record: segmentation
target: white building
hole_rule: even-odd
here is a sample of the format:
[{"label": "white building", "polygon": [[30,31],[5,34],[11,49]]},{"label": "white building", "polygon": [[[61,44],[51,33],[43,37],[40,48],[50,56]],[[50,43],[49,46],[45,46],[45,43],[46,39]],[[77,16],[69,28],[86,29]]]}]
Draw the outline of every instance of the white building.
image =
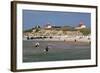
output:
[{"label": "white building", "polygon": [[53,27],[49,24],[51,23],[47,23],[44,27],[45,28],[51,28]]},{"label": "white building", "polygon": [[85,24],[83,22],[79,22],[81,23],[76,27],[74,28],[77,29],[81,29],[86,28]]}]

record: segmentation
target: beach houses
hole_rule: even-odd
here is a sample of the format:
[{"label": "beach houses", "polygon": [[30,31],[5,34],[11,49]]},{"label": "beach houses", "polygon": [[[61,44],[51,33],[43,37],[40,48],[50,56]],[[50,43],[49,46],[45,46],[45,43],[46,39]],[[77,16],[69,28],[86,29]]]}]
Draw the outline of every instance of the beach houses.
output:
[{"label": "beach houses", "polygon": [[86,25],[82,22],[80,22],[78,26],[74,28],[77,29],[81,29],[86,28]]}]

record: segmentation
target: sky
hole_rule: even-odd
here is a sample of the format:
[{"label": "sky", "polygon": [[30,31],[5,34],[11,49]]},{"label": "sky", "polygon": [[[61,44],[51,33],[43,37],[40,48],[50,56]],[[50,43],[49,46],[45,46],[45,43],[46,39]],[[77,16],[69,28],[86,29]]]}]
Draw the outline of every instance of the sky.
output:
[{"label": "sky", "polygon": [[42,27],[48,23],[52,24],[50,25],[63,26],[71,26],[75,27],[79,25],[80,22],[83,22],[87,27],[91,27],[91,14],[89,13],[84,13],[80,12],[82,13],[76,12],[68,12],[54,11],[46,11],[32,10],[23,10],[23,26],[24,30],[29,29],[36,26],[37,25],[41,26]]}]

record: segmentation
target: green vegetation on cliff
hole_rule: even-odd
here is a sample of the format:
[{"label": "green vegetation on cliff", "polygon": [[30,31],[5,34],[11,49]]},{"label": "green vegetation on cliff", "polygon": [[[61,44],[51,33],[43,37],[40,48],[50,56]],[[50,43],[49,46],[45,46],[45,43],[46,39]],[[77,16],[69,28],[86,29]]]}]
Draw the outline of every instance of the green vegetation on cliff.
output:
[{"label": "green vegetation on cliff", "polygon": [[91,33],[91,29],[87,28],[82,28],[84,29],[79,29],[80,32],[84,35],[89,35]]}]

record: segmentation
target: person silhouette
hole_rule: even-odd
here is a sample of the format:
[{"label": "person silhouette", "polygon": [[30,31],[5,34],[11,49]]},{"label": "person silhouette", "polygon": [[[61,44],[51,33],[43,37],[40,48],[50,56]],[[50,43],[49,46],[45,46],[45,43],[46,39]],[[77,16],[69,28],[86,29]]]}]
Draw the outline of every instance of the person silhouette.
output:
[{"label": "person silhouette", "polygon": [[47,45],[46,48],[44,50],[44,54],[47,54],[49,50],[49,47]]}]

